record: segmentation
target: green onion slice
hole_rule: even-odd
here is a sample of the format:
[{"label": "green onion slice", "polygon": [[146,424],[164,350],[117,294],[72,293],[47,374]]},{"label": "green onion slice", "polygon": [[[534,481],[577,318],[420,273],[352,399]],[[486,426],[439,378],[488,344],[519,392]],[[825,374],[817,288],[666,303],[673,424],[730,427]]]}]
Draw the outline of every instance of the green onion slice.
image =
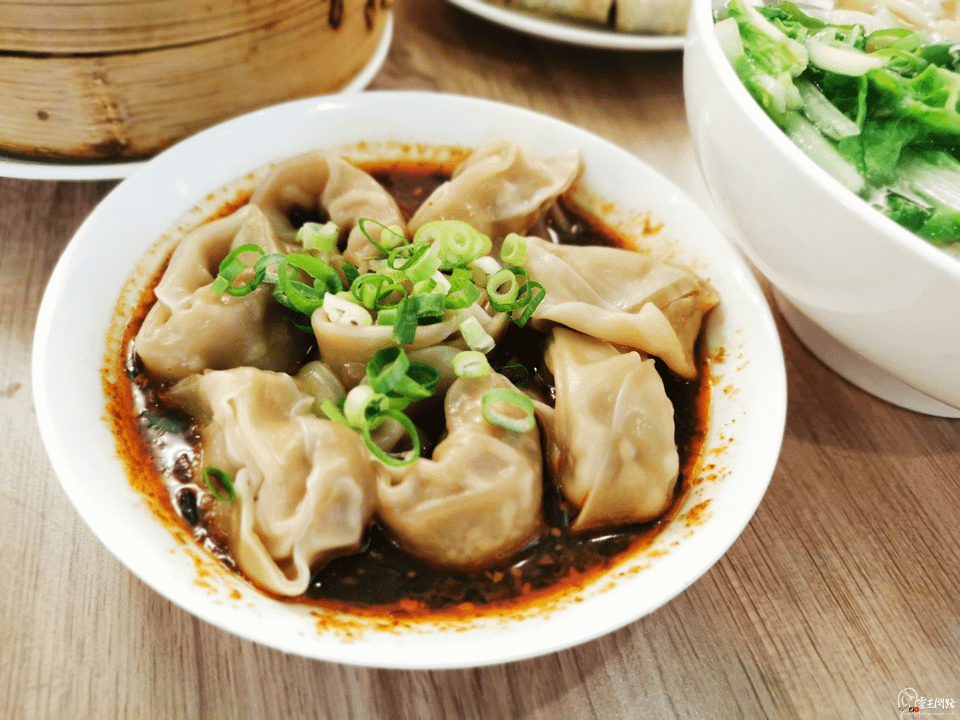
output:
[{"label": "green onion slice", "polygon": [[360,275],[358,267],[352,263],[348,262],[343,262],[341,266],[341,270],[344,274],[346,287],[351,287],[353,283]]},{"label": "green onion slice", "polygon": [[345,289],[340,277],[334,268],[323,260],[301,253],[294,253],[287,256],[284,264],[289,267],[293,267],[303,271],[314,280],[313,285],[314,289],[335,294]]},{"label": "green onion slice", "polygon": [[[224,502],[233,502],[236,498],[236,492],[231,477],[223,470],[214,466],[208,466],[204,468],[203,475],[204,480],[208,488],[217,500]],[[221,494],[221,488],[226,491],[226,495]]]},{"label": "green onion slice", "polygon": [[402,381],[398,389],[405,397],[414,400],[430,397],[436,393],[436,386],[441,376],[439,369],[429,363],[411,363],[406,380]]},{"label": "green onion slice", "polygon": [[321,252],[329,252],[336,247],[339,237],[339,227],[331,220],[324,224],[313,222],[304,223],[298,230],[296,234],[296,242],[300,243],[306,250],[317,250]]},{"label": "green onion slice", "polygon": [[445,307],[449,309],[463,309],[469,307],[478,301],[482,294],[480,289],[474,284],[471,271],[461,268],[456,268],[450,279],[450,288],[445,297]]},{"label": "green onion slice", "polygon": [[[364,441],[372,454],[385,464],[394,467],[403,467],[414,463],[420,456],[421,446],[417,429],[411,420],[405,415],[397,410],[387,409],[372,418],[361,430]],[[387,418],[391,418],[400,424],[410,437],[412,446],[408,457],[401,458],[387,453],[374,442],[372,434]]]},{"label": "green onion slice", "polygon": [[486,392],[482,399],[482,411],[484,419],[489,423],[507,430],[519,433],[526,433],[531,431],[536,425],[533,401],[529,397],[518,391],[511,388],[496,388]]},{"label": "green onion slice", "polygon": [[396,342],[403,345],[407,345],[411,344],[415,341],[417,328],[419,324],[416,312],[412,305],[408,305],[409,298],[405,298],[397,308],[397,314],[393,323],[392,339]]},{"label": "green onion slice", "polygon": [[529,280],[523,287],[523,293],[526,300],[522,311],[518,317],[513,317],[514,323],[522,328],[529,320],[546,295],[546,290],[539,282]]},{"label": "green onion slice", "polygon": [[262,276],[264,282],[277,283],[279,271],[279,266],[287,256],[281,253],[266,253],[260,257],[254,265],[254,273],[258,275]]},{"label": "green onion slice", "polygon": [[399,316],[398,308],[395,305],[394,307],[382,308],[379,310],[376,320],[376,325],[389,326],[395,325]]},{"label": "green onion slice", "polygon": [[400,302],[392,336],[395,341],[401,344],[412,344],[415,339],[417,326],[439,323],[443,320],[445,309],[445,295],[431,294],[414,295],[405,298]]},{"label": "green onion slice", "polygon": [[345,416],[343,411],[339,405],[328,398],[325,398],[321,404],[320,409],[328,419],[339,424],[350,427],[350,425]]},{"label": "green onion slice", "polygon": [[343,412],[348,424],[353,428],[360,429],[366,426],[370,418],[378,414],[384,408],[386,397],[377,392],[369,385],[361,384],[351,389],[347,394],[344,401]]},{"label": "green onion slice", "polygon": [[313,287],[294,279],[299,275],[297,268],[288,264],[287,259],[278,267],[278,279],[273,295],[276,300],[287,307],[308,316],[312,315],[323,303],[323,294]]},{"label": "green onion slice", "polygon": [[368,309],[375,310],[392,307],[400,303],[384,303],[383,301],[395,293],[400,294],[401,299],[407,295],[406,287],[398,283],[393,283],[389,277],[374,273],[367,273],[356,278],[350,286],[350,291],[357,300]]},{"label": "green onion slice", "polygon": [[492,246],[492,242],[488,236],[477,230],[467,222],[460,220],[437,220],[426,223],[420,227],[414,237],[414,244],[424,243],[432,246],[434,252],[441,261],[440,269],[448,269],[465,266],[477,258],[488,253]]},{"label": "green onion slice", "polygon": [[385,394],[391,394],[402,378],[406,376],[410,366],[410,360],[401,347],[391,346],[377,351],[367,364],[366,373],[371,386],[375,391]]},{"label": "green onion slice", "polygon": [[452,363],[455,374],[459,377],[472,378],[477,378],[486,376],[491,372],[491,368],[486,356],[481,352],[472,350],[470,351],[463,351],[454,356]]},{"label": "green onion slice", "polygon": [[255,272],[248,282],[238,286],[232,284],[249,266],[239,257],[241,254],[254,252],[264,256],[264,250],[256,244],[243,244],[231,251],[221,262],[218,269],[218,274],[211,286],[211,290],[219,296],[225,292],[233,296],[242,297],[252,292],[263,282],[263,276]]},{"label": "green onion slice", "polygon": [[527,253],[527,242],[526,238],[516,233],[510,233],[504,239],[501,249],[500,258],[509,265],[522,265],[526,259]]},{"label": "green onion slice", "polygon": [[[384,256],[389,256],[391,251],[398,247],[409,243],[399,226],[387,226],[377,221],[370,218],[362,218],[358,220],[358,226],[362,233],[371,244]],[[379,242],[373,239],[366,227],[367,224],[372,224],[380,227],[381,230]]]},{"label": "green onion slice", "polygon": [[441,266],[440,258],[432,252],[430,246],[426,244],[414,244],[416,245],[398,247],[390,252],[387,262],[389,268],[402,273],[414,284],[421,281],[429,279]]},{"label": "green onion slice", "polygon": [[476,317],[470,316],[459,324],[459,329],[464,340],[470,349],[484,353],[490,352],[495,346],[495,340],[486,331]]},{"label": "green onion slice", "polygon": [[367,364],[367,376],[372,390],[386,396],[392,400],[403,400],[402,406],[434,395],[440,376],[439,370],[431,365],[424,363],[411,363],[408,357],[401,347],[392,346],[378,351]]},{"label": "green onion slice", "polygon": [[498,312],[511,312],[523,306],[516,303],[520,293],[520,284],[512,266],[498,271],[489,278],[486,289],[491,306]]}]

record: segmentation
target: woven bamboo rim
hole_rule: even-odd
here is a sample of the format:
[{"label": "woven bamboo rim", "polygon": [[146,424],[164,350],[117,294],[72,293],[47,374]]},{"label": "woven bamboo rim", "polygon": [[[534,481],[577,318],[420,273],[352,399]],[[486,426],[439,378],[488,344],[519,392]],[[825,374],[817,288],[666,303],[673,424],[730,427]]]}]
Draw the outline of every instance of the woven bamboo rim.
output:
[{"label": "woven bamboo rim", "polygon": [[168,47],[204,41],[250,31],[298,14],[309,6],[330,5],[313,0],[161,0],[0,0],[0,50],[42,54],[85,53],[108,53]]},{"label": "woven bamboo rim", "polygon": [[[113,159],[145,157],[200,129],[249,110],[285,100],[338,91],[363,69],[374,53],[383,33],[390,3],[379,0],[334,0],[330,2],[293,2],[282,6],[291,11],[276,21],[227,36],[191,44],[133,52],[101,54],[41,55],[0,53],[0,97],[4,97],[4,109],[0,116],[0,150],[14,154],[71,159]],[[339,5],[336,28],[330,17]]]}]

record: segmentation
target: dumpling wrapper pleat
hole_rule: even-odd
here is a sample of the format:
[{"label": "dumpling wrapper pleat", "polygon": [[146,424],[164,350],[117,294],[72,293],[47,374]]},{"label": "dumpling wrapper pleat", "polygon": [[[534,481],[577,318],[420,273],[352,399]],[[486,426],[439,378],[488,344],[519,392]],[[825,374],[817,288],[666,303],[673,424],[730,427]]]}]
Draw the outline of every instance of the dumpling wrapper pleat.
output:
[{"label": "dumpling wrapper pleat", "polygon": [[547,457],[553,480],[572,504],[581,509],[571,526],[577,532],[653,520],[670,506],[679,472],[679,456],[674,438],[674,410],[653,361],[636,352],[621,352],[610,344],[564,328],[553,329],[545,353],[545,363],[555,377],[556,408],[540,407],[539,415],[547,428]]},{"label": "dumpling wrapper pleat", "polygon": [[571,246],[552,243],[536,237],[527,237],[528,255],[524,264],[531,278],[545,287],[546,295],[532,316],[533,326],[545,330],[557,323],[605,341],[642,351],[660,358],[676,373],[688,380],[697,376],[694,354],[695,345],[704,317],[719,301],[718,295],[711,286],[688,270],[659,261],[648,255],[624,249],[598,246]]},{"label": "dumpling wrapper pleat", "polygon": [[[136,350],[148,370],[162,380],[175,381],[207,369],[228,369],[245,365],[279,371],[292,369],[305,353],[305,337],[289,324],[286,311],[273,300],[270,289],[264,285],[246,296],[217,295],[211,289],[221,261],[235,248],[245,244],[256,244],[269,253],[285,251],[263,213],[257,207],[245,206],[229,216],[205,224],[185,236],[174,251],[162,278],[155,289],[157,300],[146,316],[135,340]],[[250,264],[257,258],[251,253],[240,256]]]},{"label": "dumpling wrapper pleat", "polygon": [[359,434],[343,426],[314,416],[309,412],[315,398],[303,392],[290,375],[246,368],[193,375],[171,389],[172,399],[204,419],[200,431],[203,449],[201,466],[217,466],[232,476],[237,498],[232,503],[218,502],[213,516],[219,530],[227,536],[232,555],[245,575],[269,591],[286,596],[296,596],[306,592],[312,569],[334,556],[356,552],[375,508],[376,479],[383,466],[373,459]]},{"label": "dumpling wrapper pleat", "polygon": [[[279,164],[270,172],[251,197],[250,203],[262,209],[282,240],[293,243],[297,231],[287,216],[294,207],[309,212],[318,211],[325,215],[348,235],[343,257],[365,273],[370,259],[382,256],[364,233],[364,228],[378,243],[383,226],[398,225],[405,230],[405,221],[395,200],[370,174],[354,166],[332,151],[314,151],[287,160]],[[376,221],[360,227],[358,222],[364,218]]]},{"label": "dumpling wrapper pleat", "polygon": [[484,378],[458,379],[448,391],[445,402],[448,436],[435,447],[433,458],[420,458],[410,467],[391,470],[378,484],[379,516],[397,542],[412,555],[441,566],[479,567],[509,556],[523,547],[542,529],[542,462],[538,430],[520,434],[489,424],[482,415],[482,396],[489,389],[514,387],[503,375],[491,373]]},{"label": "dumpling wrapper pleat", "polygon": [[497,241],[511,233],[525,234],[543,215],[554,201],[571,186],[582,170],[582,161],[579,151],[570,151],[544,160],[524,151],[513,140],[498,140],[476,149],[455,170],[450,180],[436,188],[415,213],[408,225],[410,232],[414,233],[427,222],[448,219],[462,220]]}]

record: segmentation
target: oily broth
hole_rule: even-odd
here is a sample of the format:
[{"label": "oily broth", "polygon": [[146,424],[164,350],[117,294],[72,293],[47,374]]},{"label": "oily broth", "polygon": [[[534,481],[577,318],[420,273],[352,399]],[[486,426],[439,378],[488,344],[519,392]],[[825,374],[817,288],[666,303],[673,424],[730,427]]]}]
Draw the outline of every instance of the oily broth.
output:
[{"label": "oily broth", "polygon": [[[439,569],[404,552],[374,519],[366,534],[360,552],[336,558],[314,571],[306,595],[291,600],[386,615],[420,616],[441,613],[466,605],[492,611],[517,607],[578,588],[625,557],[649,545],[662,527],[679,511],[697,471],[705,437],[710,395],[709,373],[701,342],[697,348],[699,379],[690,382],[676,376],[658,359],[656,365],[675,409],[676,439],[680,452],[680,475],[670,508],[657,521],[575,536],[568,527],[576,511],[552,484],[544,467],[544,528],[539,537],[510,559],[478,570]],[[195,422],[163,400],[167,387],[149,376],[137,357],[133,341],[153,300],[152,290],[166,268],[160,270],[125,332],[123,366],[131,390],[112,399],[111,415],[125,421],[146,451],[124,460],[132,472],[166,500],[168,506],[199,543],[231,570],[239,572],[212,520],[217,504],[197,471],[201,443]],[[541,348],[546,336],[530,328],[512,326],[490,356],[492,367],[513,366],[506,374],[514,381],[525,379],[550,403],[553,397],[552,380],[542,362]],[[451,168],[423,163],[401,163],[388,166],[363,165],[395,198],[408,219],[427,196],[449,177]],[[556,241],[579,245],[626,245],[614,232],[563,198],[539,230]],[[425,453],[443,437],[442,403],[436,403],[435,420],[414,419],[428,436]],[[295,223],[326,220],[305,214],[292,218]],[[316,349],[312,346],[302,360],[315,359]],[[220,216],[236,210],[234,204]]]}]

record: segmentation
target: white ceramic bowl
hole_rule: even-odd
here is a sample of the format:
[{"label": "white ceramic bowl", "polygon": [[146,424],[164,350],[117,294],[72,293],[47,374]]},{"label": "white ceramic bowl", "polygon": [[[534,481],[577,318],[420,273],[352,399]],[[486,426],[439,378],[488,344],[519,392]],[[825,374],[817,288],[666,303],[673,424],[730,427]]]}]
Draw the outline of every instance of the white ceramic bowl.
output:
[{"label": "white ceramic bowl", "polygon": [[[229,632],[291,653],[345,663],[385,667],[430,668],[483,665],[542,654],[589,640],[636,620],[674,597],[709,569],[732,544],[752,516],[771,478],[783,435],[786,404],[785,368],[775,324],[752,272],[701,211],[674,186],[630,154],[585,131],[529,111],[481,100],[433,94],[372,92],[356,96],[309,99],[262,110],[206,131],[163,152],[111,192],[77,231],[53,273],[41,307],[35,337],[33,375],[38,421],[54,468],[77,511],[114,555],[143,581],[180,607]],[[116,304],[124,289],[136,295],[144,272],[135,270],[149,248],[184,218],[198,218],[194,208],[224,199],[223,186],[270,162],[318,147],[354,147],[363,140],[368,154],[417,145],[474,147],[507,132],[524,147],[542,156],[577,146],[585,156],[586,172],[577,187],[609,202],[607,220],[619,225],[649,214],[664,225],[659,237],[714,284],[723,299],[708,321],[707,338],[714,392],[704,467],[679,515],[648,550],[636,554],[570,598],[511,617],[398,625],[327,613],[313,607],[269,599],[221,566],[178,532],[160,522],[124,474],[109,425],[103,420],[105,401],[100,375]]]},{"label": "white ceramic bowl", "polygon": [[687,113],[700,165],[713,199],[747,255],[778,291],[778,303],[797,334],[830,366],[865,389],[901,405],[933,414],[960,416],[960,324],[960,262],[899,226],[855,196],[795,146],[754,101],[725,58],[713,31],[714,0],[693,0],[684,57],[684,88]]}]

